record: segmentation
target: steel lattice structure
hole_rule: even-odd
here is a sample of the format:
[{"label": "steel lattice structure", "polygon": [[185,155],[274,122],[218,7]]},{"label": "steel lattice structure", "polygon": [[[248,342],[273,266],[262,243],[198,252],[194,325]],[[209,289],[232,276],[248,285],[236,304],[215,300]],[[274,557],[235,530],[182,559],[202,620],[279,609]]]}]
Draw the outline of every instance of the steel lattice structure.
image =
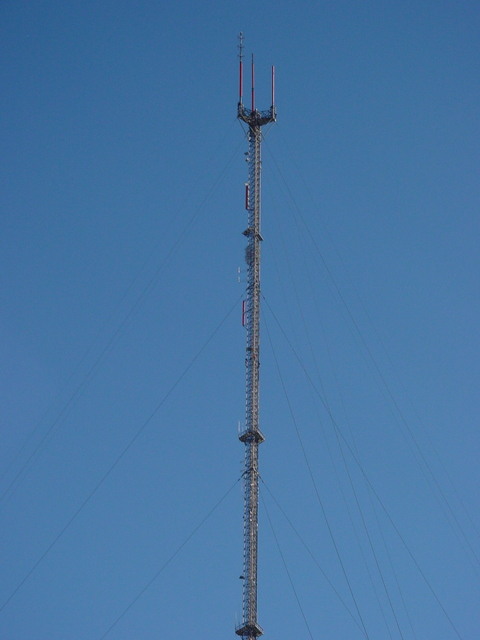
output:
[{"label": "steel lattice structure", "polygon": [[252,109],[246,108],[243,103],[243,37],[240,33],[240,93],[237,116],[242,121],[248,125],[248,181],[246,185],[246,206],[248,213],[248,228],[243,232],[247,239],[245,258],[247,266],[247,289],[243,312],[244,324],[246,328],[246,414],[245,430],[238,436],[245,446],[244,477],[244,556],[242,624],[236,629],[236,633],[244,640],[254,640],[264,632],[257,621],[257,560],[258,538],[258,480],[259,476],[258,447],[265,439],[259,428],[259,375],[260,333],[260,247],[262,240],[260,229],[261,215],[261,153],[262,127],[275,121],[276,115],[274,104],[274,71],[272,67],[272,107],[267,111],[259,111],[255,108],[254,65],[252,55]]}]

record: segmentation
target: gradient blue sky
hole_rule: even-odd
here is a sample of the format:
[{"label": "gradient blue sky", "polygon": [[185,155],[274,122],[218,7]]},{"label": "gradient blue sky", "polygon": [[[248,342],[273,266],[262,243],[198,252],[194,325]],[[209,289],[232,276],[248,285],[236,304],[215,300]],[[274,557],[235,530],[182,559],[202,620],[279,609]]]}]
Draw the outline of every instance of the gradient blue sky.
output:
[{"label": "gradient blue sky", "polygon": [[244,339],[240,303],[244,289],[246,139],[236,116],[238,81],[237,35],[245,32],[245,54],[256,53],[257,106],[270,107],[270,65],[276,65],[278,122],[266,131],[263,153],[261,428],[267,439],[261,448],[262,501],[260,519],[259,620],[267,638],[475,639],[480,636],[479,404],[479,206],[480,8],[477,2],[174,2],[10,2],[1,2],[1,212],[0,637],[11,640],[86,640],[205,636],[231,639],[241,614],[243,445],[236,438],[244,417]]}]

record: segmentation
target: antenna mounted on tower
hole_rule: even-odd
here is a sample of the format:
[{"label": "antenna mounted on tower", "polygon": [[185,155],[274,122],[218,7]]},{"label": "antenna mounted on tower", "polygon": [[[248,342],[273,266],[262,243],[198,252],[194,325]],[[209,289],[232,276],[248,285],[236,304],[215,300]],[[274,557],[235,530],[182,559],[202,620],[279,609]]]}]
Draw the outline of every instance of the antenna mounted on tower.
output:
[{"label": "antenna mounted on tower", "polygon": [[239,43],[238,47],[239,51],[239,105],[243,104],[243,56],[244,58],[243,49],[243,34],[244,33],[240,32],[239,37]]},{"label": "antenna mounted on tower", "polygon": [[238,110],[237,114],[238,118],[250,125],[254,114],[260,126],[276,120],[276,111],[274,102],[275,96],[275,69],[272,65],[271,72],[271,108],[267,111],[257,111],[255,107],[255,84],[254,61],[254,56],[252,53],[251,66],[251,92],[252,98],[251,105],[251,109],[246,108],[243,103],[243,70],[244,48],[243,42],[244,38],[243,33],[240,31],[238,48],[239,50],[239,95]]}]

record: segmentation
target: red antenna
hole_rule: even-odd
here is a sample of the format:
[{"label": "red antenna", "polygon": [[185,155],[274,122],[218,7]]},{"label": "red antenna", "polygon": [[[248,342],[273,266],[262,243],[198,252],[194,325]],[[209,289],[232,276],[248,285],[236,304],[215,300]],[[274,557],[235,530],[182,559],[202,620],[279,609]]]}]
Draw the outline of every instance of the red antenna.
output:
[{"label": "red antenna", "polygon": [[254,57],[252,53],[252,113],[255,109],[255,96],[254,77]]}]

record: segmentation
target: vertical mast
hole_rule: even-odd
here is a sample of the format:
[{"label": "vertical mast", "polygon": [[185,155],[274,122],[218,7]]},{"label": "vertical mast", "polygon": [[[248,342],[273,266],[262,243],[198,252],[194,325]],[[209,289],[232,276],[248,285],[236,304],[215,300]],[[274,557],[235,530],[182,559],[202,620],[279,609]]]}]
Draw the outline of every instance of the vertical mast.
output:
[{"label": "vertical mast", "polygon": [[255,640],[264,633],[257,620],[257,557],[258,535],[258,447],[265,439],[259,428],[259,374],[260,328],[260,245],[262,238],[260,231],[261,187],[261,127],[276,120],[276,112],[273,102],[274,98],[273,83],[274,73],[272,67],[272,105],[268,111],[258,111],[255,107],[254,82],[254,64],[252,55],[252,110],[243,106],[243,36],[240,32],[239,56],[240,60],[240,92],[237,117],[248,125],[248,177],[246,203],[248,215],[248,228],[243,232],[247,239],[245,254],[247,266],[247,286],[244,313],[246,332],[246,412],[245,430],[238,436],[245,446],[244,489],[244,555],[242,624],[236,629],[236,633],[244,640]]}]

